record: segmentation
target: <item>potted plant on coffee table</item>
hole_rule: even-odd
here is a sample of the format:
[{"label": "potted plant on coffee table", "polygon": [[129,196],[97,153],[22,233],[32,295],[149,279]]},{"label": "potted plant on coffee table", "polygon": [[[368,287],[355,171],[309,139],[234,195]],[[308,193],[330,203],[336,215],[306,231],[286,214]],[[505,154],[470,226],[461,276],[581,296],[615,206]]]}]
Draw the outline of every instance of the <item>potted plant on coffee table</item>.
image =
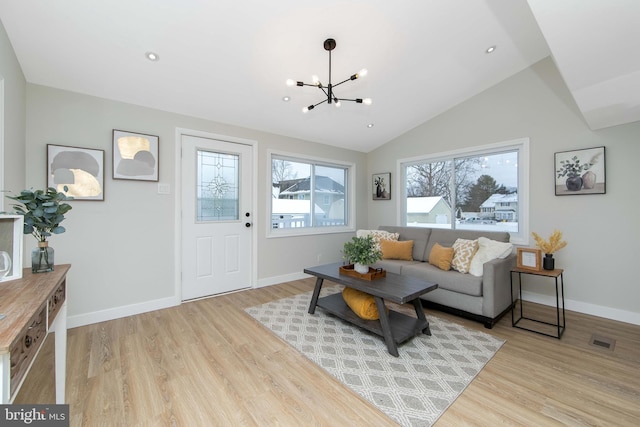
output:
[{"label": "potted plant on coffee table", "polygon": [[354,270],[361,274],[365,274],[369,272],[369,266],[382,258],[382,253],[372,236],[359,237],[354,237],[349,241],[344,244],[343,253],[343,258],[354,264]]},{"label": "potted plant on coffee table", "polygon": [[23,190],[19,196],[7,196],[21,204],[13,204],[14,211],[24,217],[24,234],[32,234],[38,242],[38,247],[32,250],[32,272],[36,273],[54,271],[54,249],[48,245],[47,238],[53,234],[61,234],[67,230],[59,224],[65,219],[65,214],[73,208],[64,201],[74,199],[51,187],[44,190]]}]

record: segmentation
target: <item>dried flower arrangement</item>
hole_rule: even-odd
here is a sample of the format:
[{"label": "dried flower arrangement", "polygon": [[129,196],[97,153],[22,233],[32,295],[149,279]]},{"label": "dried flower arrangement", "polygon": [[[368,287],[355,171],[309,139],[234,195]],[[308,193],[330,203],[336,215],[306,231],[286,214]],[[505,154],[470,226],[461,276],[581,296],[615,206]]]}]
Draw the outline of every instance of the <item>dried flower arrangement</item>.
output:
[{"label": "dried flower arrangement", "polygon": [[535,232],[531,232],[536,242],[536,246],[540,249],[546,254],[552,254],[566,246],[567,242],[562,240],[562,234],[559,230],[555,230],[551,235],[547,241]]}]

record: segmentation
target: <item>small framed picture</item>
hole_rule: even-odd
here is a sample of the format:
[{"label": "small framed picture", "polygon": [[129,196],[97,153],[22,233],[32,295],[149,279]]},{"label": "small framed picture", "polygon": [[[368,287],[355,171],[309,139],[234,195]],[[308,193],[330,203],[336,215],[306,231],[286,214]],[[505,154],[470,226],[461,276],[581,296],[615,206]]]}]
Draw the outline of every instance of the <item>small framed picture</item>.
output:
[{"label": "small framed picture", "polygon": [[517,268],[530,270],[535,271],[540,271],[542,267],[541,258],[542,260],[542,254],[540,249],[532,248],[517,248]]},{"label": "small framed picture", "polygon": [[159,178],[159,136],[136,133],[113,129],[113,179],[130,180],[153,181],[157,182]]},{"label": "small framed picture", "polygon": [[379,173],[377,174],[373,174],[372,177],[373,200],[391,200],[391,186],[390,179],[391,173]]},{"label": "small framed picture", "polygon": [[47,144],[47,187],[53,187],[58,191],[77,200],[104,201],[104,150]]}]

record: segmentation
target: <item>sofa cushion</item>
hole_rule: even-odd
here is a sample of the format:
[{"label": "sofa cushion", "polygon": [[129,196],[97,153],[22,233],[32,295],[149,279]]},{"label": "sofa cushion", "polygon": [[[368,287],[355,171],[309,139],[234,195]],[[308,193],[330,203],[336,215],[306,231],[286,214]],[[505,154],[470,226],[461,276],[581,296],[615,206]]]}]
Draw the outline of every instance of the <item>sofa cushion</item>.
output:
[{"label": "sofa cushion", "polygon": [[409,265],[418,264],[426,264],[419,261],[392,260],[380,260],[371,266],[374,268],[382,268],[388,272],[398,274],[402,274],[402,270],[405,266]]},{"label": "sofa cushion", "polygon": [[438,288],[473,296],[482,296],[482,278],[467,274],[462,274],[454,270],[444,271],[435,266],[423,262],[419,263],[404,265],[402,268],[402,274],[407,275],[425,280],[429,282],[438,284]]},{"label": "sofa cushion", "polygon": [[419,261],[428,261],[429,252],[426,252],[427,243],[428,243],[432,228],[407,227],[397,226],[380,226],[378,229],[400,234],[398,240],[413,240],[414,242],[412,254],[412,259]]},{"label": "sofa cushion", "polygon": [[388,259],[405,260],[409,261],[413,260],[412,255],[413,246],[414,242],[412,240],[400,241],[396,241],[381,239],[380,242],[380,246],[382,253],[382,259]]},{"label": "sofa cushion", "polygon": [[452,247],[444,247],[437,243],[432,247],[429,257],[429,263],[436,266],[441,269],[446,271],[450,270],[451,266],[451,262],[454,255],[454,251]]},{"label": "sofa cushion", "polygon": [[458,238],[453,244],[454,256],[452,260],[451,267],[461,273],[468,273],[469,271],[471,261],[478,249],[478,240],[472,240],[462,239]]},{"label": "sofa cushion", "polygon": [[500,242],[483,237],[479,237],[478,240],[479,247],[470,264],[469,273],[475,276],[483,276],[483,265],[487,262],[499,258],[505,258],[514,251],[512,243]]}]

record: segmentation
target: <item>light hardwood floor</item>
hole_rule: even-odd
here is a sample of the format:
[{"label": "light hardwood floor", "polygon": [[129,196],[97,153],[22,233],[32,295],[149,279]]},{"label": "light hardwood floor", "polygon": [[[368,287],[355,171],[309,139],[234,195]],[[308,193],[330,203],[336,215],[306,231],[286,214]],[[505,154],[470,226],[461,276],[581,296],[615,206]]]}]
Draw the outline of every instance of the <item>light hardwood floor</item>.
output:
[{"label": "light hardwood floor", "polygon": [[[394,426],[394,422],[272,334],[245,313],[244,308],[313,290],[313,278],[191,302],[176,307],[73,329],[68,331],[67,394],[72,426]],[[565,425],[640,426],[640,327],[567,311],[567,329],[561,341],[511,327],[511,319],[508,314],[491,330],[484,329],[481,324],[427,309],[427,316],[438,316],[505,339],[506,343],[463,393],[437,422],[436,426],[477,425],[481,426],[514,425],[534,426]],[[15,403],[50,403],[55,401],[53,370],[53,336],[48,339]],[[588,344],[593,333],[616,340],[615,350],[611,351]],[[553,315],[555,310],[532,305],[530,314],[542,316]]]}]

